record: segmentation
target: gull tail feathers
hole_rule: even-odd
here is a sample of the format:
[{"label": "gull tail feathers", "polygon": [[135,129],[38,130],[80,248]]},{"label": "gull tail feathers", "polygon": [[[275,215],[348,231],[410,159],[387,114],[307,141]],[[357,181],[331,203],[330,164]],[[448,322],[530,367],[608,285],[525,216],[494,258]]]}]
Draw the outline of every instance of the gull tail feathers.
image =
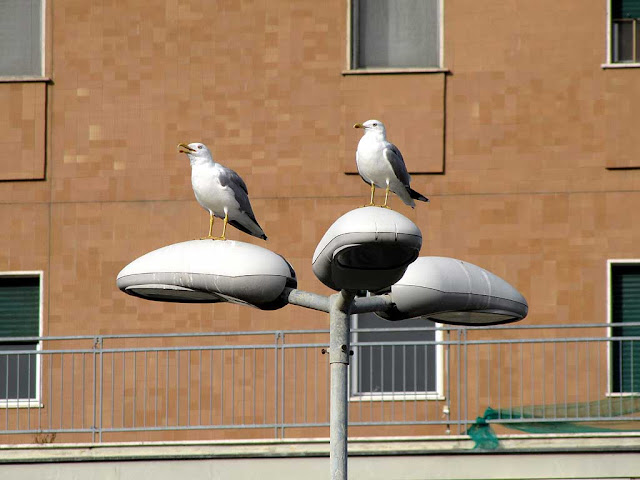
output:
[{"label": "gull tail feathers", "polygon": [[262,229],[258,223],[254,221],[255,224],[250,228],[242,224],[236,220],[229,220],[228,224],[230,224],[241,231],[248,234],[267,241],[267,237]]},{"label": "gull tail feathers", "polygon": [[429,199],[423,195],[409,187],[408,190],[411,198],[417,200],[425,202],[429,202]]}]

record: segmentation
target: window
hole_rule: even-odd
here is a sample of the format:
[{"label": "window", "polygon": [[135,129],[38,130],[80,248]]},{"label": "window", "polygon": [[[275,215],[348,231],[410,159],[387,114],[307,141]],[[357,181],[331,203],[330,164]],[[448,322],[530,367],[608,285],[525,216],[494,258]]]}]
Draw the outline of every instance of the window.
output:
[{"label": "window", "polygon": [[640,63],[640,0],[612,0],[611,7],[611,61],[614,63]]},{"label": "window", "polygon": [[[380,318],[373,313],[354,315],[353,349],[354,353],[351,364],[351,398],[364,397],[368,399],[375,397],[419,396],[423,398],[439,398],[442,391],[441,382],[441,347],[435,344],[441,339],[440,332],[434,329],[434,324],[421,319],[412,319],[391,322]],[[399,330],[409,328],[413,330]]]},{"label": "window", "polygon": [[640,393],[640,340],[636,340],[640,335],[640,263],[622,262],[610,262],[609,277],[610,281],[609,292],[610,323],[623,324],[634,322],[638,325],[626,326],[616,326],[611,329],[612,336],[620,339],[611,342],[611,393]]},{"label": "window", "polygon": [[0,5],[0,76],[43,76],[43,0],[1,0]]},{"label": "window", "polygon": [[19,407],[21,401],[28,405],[30,401],[37,401],[39,397],[38,374],[38,356],[29,352],[39,350],[39,342],[35,340],[25,340],[20,337],[36,337],[40,336],[41,312],[41,282],[39,273],[28,273],[24,274],[0,274],[0,404],[9,405],[17,404]]},{"label": "window", "polygon": [[439,0],[404,0],[400,1],[382,0],[351,0],[351,69],[384,68],[440,68],[440,15]]}]

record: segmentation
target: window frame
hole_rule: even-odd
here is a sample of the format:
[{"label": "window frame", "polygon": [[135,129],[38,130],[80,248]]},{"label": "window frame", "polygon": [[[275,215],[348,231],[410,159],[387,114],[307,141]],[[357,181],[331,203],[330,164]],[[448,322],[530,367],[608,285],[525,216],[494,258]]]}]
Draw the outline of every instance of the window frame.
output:
[{"label": "window frame", "polygon": [[[614,266],[640,266],[640,259],[607,259],[607,269],[606,282],[607,294],[606,298],[607,304],[607,324],[610,325],[613,323],[613,306],[612,283],[613,277],[612,272]],[[618,392],[614,391],[613,365],[613,346],[611,341],[607,341],[607,389],[606,396],[613,397],[629,397],[640,396],[640,392]],[[607,338],[613,338],[613,327],[609,326],[607,329]]]},{"label": "window frame", "polygon": [[[435,363],[433,368],[435,369],[435,391],[429,391],[413,392],[409,391],[373,392],[358,392],[357,386],[358,384],[358,373],[359,356],[355,355],[351,356],[349,368],[349,402],[392,401],[405,401],[409,400],[436,401],[442,401],[446,399],[444,392],[444,351],[443,342],[444,336],[443,331],[444,329],[440,323],[434,323],[435,333],[434,337],[435,347]],[[356,345],[358,334],[358,322],[359,314],[351,315],[352,333],[352,341]],[[389,328],[393,328],[394,322],[389,322]]]},{"label": "window frame", "polygon": [[[625,19],[613,19],[613,2],[617,0],[607,0],[607,15],[606,22],[607,20],[606,31],[606,62],[601,66],[604,68],[640,68],[640,51],[636,51],[635,56],[636,60],[631,62],[615,62],[613,58],[613,40],[614,30],[613,26],[614,20],[627,20]],[[637,19],[639,24],[640,23],[640,19]]]},{"label": "window frame", "polygon": [[37,74],[11,75],[5,75],[0,70],[0,83],[7,82],[11,83],[16,82],[50,81],[50,79],[47,75],[47,39],[48,0],[40,0],[40,6],[40,72]]},{"label": "window frame", "polygon": [[34,277],[38,278],[39,282],[38,331],[38,337],[14,337],[23,340],[21,343],[25,343],[33,341],[36,345],[35,353],[36,357],[35,366],[35,393],[34,398],[20,398],[12,399],[0,398],[0,409],[17,408],[25,408],[42,407],[41,401],[42,397],[42,379],[41,356],[39,353],[42,349],[43,321],[43,311],[44,273],[41,269],[31,271],[8,271],[0,272],[0,277],[5,278]]},{"label": "window frame", "polygon": [[444,0],[437,0],[438,4],[438,66],[434,67],[374,67],[370,68],[364,67],[356,67],[354,60],[357,40],[354,36],[353,19],[353,9],[354,3],[360,0],[348,0],[346,16],[347,21],[346,36],[346,67],[341,74],[346,75],[373,74],[418,73],[427,73],[448,72],[448,69],[444,68]]}]

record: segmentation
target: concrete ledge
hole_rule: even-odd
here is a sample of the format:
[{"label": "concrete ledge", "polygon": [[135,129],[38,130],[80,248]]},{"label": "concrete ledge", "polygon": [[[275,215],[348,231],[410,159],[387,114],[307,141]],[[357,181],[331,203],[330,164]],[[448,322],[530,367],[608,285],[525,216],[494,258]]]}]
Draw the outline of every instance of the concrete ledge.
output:
[{"label": "concrete ledge", "polygon": [[[500,437],[500,448],[489,451],[476,450],[468,437],[393,438],[353,438],[350,443],[349,478],[373,480],[506,480],[613,479],[635,479],[640,469],[640,434],[614,434],[545,436],[539,435]],[[283,480],[325,480],[329,474],[329,443],[327,439],[304,439],[300,440],[274,440],[195,442],[106,444],[27,445],[0,446],[0,475],[13,480],[57,480],[61,478],[99,480],[139,480],[146,477],[155,480],[173,480],[181,478],[192,480],[219,479],[250,480],[272,478]]]},{"label": "concrete ledge", "polygon": [[[0,445],[0,464],[13,463],[40,463],[100,461],[174,460],[185,459],[316,457],[329,457],[329,440],[325,438],[313,439],[201,441],[187,442],[156,442],[84,444],[48,444]],[[465,436],[351,438],[349,442],[349,456],[449,455],[536,454],[553,453],[640,452],[640,432],[636,433],[572,434],[550,436],[546,435],[517,435],[500,437],[500,447],[494,450],[475,449],[474,442]]]}]

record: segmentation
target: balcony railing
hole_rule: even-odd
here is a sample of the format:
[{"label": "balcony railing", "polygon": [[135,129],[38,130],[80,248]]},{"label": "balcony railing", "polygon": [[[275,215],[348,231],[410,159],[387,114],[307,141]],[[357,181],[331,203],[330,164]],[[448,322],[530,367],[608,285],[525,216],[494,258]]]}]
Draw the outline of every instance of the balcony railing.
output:
[{"label": "balcony railing", "polygon": [[[0,443],[132,441],[243,438],[328,437],[329,416],[329,356],[322,353],[328,344],[328,331],[269,331],[172,335],[118,335],[0,339]],[[640,336],[633,336],[640,324],[594,324],[549,326],[509,326],[486,328],[430,327],[422,328],[355,329],[351,373],[350,436],[464,434],[472,426],[489,424],[499,433],[522,431],[540,433],[627,430],[640,428],[640,415]]]}]

